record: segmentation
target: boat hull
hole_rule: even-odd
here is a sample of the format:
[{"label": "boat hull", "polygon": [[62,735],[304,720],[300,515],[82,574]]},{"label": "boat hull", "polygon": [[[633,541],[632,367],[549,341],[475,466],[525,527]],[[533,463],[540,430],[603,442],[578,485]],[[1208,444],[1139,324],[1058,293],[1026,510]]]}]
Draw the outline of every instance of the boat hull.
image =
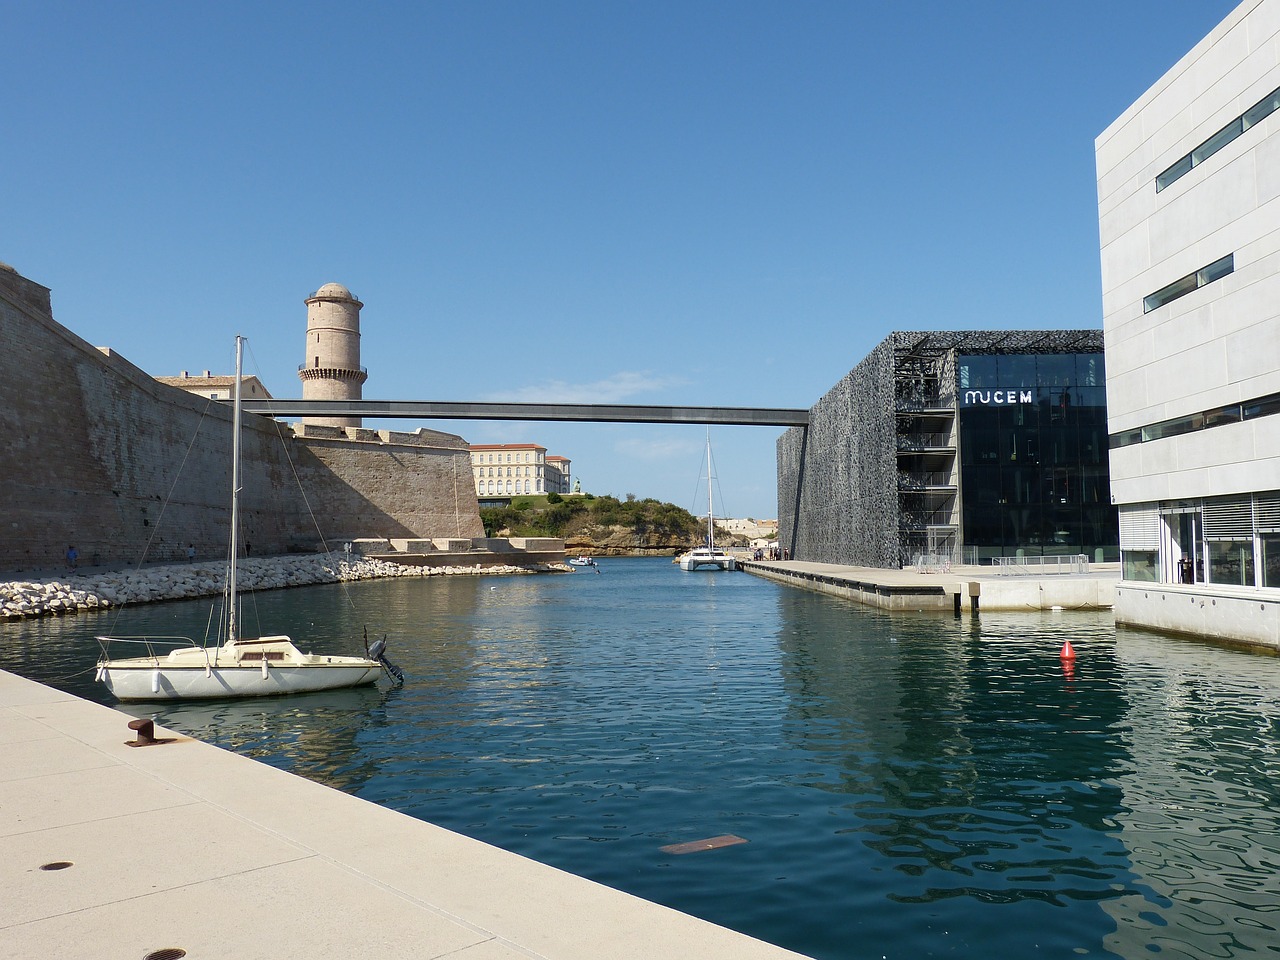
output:
[{"label": "boat hull", "polygon": [[[383,668],[377,660],[362,657],[303,654],[285,636],[239,641],[220,648],[182,647],[166,654],[120,659],[105,658],[98,663],[97,679],[120,701],[210,699],[270,696],[346,688],[376,682]],[[99,637],[104,644],[112,643],[112,638]]]},{"label": "boat hull", "polygon": [[382,669],[378,666],[277,667],[268,669],[265,677],[260,666],[210,667],[208,671],[199,667],[173,667],[149,665],[125,666],[103,665],[99,677],[111,694],[121,701],[211,699],[269,696],[346,688],[375,683]]},{"label": "boat hull", "polygon": [[682,556],[679,560],[680,569],[686,571],[695,571],[701,569],[715,569],[732,571],[737,569],[737,562],[734,556],[717,552],[710,552],[700,553],[696,551]]}]

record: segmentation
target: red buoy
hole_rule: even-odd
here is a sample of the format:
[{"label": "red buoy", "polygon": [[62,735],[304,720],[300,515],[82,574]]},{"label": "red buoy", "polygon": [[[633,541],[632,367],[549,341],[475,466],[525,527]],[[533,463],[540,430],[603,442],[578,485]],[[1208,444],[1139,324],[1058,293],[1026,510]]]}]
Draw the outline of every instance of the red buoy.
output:
[{"label": "red buoy", "polygon": [[1075,658],[1075,652],[1069,641],[1064,641],[1060,654],[1061,659],[1065,661],[1073,661]]}]

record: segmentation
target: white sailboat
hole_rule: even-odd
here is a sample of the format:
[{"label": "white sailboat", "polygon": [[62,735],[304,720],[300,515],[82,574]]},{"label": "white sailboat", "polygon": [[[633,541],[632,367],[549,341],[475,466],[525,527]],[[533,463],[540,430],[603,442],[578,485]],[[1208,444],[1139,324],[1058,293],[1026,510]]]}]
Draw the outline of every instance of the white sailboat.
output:
[{"label": "white sailboat", "polygon": [[714,541],[714,514],[712,494],[712,465],[710,435],[708,429],[707,442],[707,454],[708,504],[706,544],[693,549],[677,558],[682,571],[695,571],[703,568],[733,571],[737,569],[737,561],[733,555],[716,548]]},{"label": "white sailboat", "polygon": [[[318,655],[300,652],[288,636],[278,635],[249,638],[239,637],[237,577],[241,443],[241,377],[243,338],[237,336],[233,415],[231,527],[226,599],[227,603],[226,637],[220,645],[205,647],[185,638],[97,637],[103,649],[96,676],[118,700],[171,700],[266,696],[352,687],[375,682],[385,665],[394,676],[399,672],[385,658],[383,641],[374,644],[367,657]],[[141,645],[146,654],[122,659],[112,659],[107,655],[111,644]]]}]

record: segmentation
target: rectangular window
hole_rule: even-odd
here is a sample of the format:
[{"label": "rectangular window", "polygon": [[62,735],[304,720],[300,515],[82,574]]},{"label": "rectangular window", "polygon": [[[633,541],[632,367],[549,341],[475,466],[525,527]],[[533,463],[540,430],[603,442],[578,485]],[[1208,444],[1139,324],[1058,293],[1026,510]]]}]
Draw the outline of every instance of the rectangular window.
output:
[{"label": "rectangular window", "polygon": [[1140,551],[1122,550],[1121,554],[1122,562],[1122,579],[1126,581],[1153,582],[1157,580],[1156,551]]},{"label": "rectangular window", "polygon": [[1253,541],[1249,540],[1212,541],[1208,543],[1210,572],[1209,581],[1214,584],[1238,586],[1254,586],[1253,553]]},{"label": "rectangular window", "polygon": [[1245,420],[1280,413],[1280,395],[1274,394],[1256,400],[1247,402],[1243,405],[1242,414]]},{"label": "rectangular window", "polygon": [[1144,313],[1148,313],[1195,290],[1230,274],[1234,271],[1234,254],[1229,254],[1195,272],[1177,280],[1143,299]]},{"label": "rectangular window", "polygon": [[1263,578],[1262,586],[1274,588],[1280,587],[1280,533],[1269,533],[1259,536],[1262,556]]},{"label": "rectangular window", "polygon": [[1280,89],[1277,89],[1249,109],[1242,117],[1242,125],[1245,130],[1260,122],[1280,107]]},{"label": "rectangular window", "polygon": [[1142,441],[1149,441],[1177,436],[1196,431],[1203,428],[1203,414],[1194,414],[1189,416],[1170,420],[1151,425],[1142,429]]},{"label": "rectangular window", "polygon": [[1157,176],[1155,182],[1157,193],[1161,191],[1220,150],[1250,128],[1280,108],[1280,88],[1269,94],[1240,116],[1235,118],[1189,153],[1176,161]]},{"label": "rectangular window", "polygon": [[1192,170],[1192,155],[1188,154],[1180,159],[1156,177],[1156,189],[1157,193]]},{"label": "rectangular window", "polygon": [[1237,118],[1195,149],[1191,155],[1193,166],[1199,164],[1243,133],[1242,118]]}]

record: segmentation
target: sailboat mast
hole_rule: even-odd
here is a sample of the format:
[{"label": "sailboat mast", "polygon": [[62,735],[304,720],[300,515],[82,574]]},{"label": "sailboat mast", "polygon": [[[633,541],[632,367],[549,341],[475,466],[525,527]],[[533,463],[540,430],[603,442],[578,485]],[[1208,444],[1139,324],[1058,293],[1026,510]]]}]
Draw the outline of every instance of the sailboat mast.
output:
[{"label": "sailboat mast", "polygon": [[243,337],[236,335],[236,358],[233,400],[232,449],[232,482],[230,524],[230,555],[228,573],[228,603],[229,613],[227,642],[233,642],[238,639],[238,624],[237,563],[238,559],[239,499],[241,484],[240,468],[241,464],[241,392]]},{"label": "sailboat mast", "polygon": [[712,464],[710,438],[708,428],[707,435],[707,460],[708,482],[708,535],[707,539],[709,548],[714,549],[714,525],[712,491]]}]

